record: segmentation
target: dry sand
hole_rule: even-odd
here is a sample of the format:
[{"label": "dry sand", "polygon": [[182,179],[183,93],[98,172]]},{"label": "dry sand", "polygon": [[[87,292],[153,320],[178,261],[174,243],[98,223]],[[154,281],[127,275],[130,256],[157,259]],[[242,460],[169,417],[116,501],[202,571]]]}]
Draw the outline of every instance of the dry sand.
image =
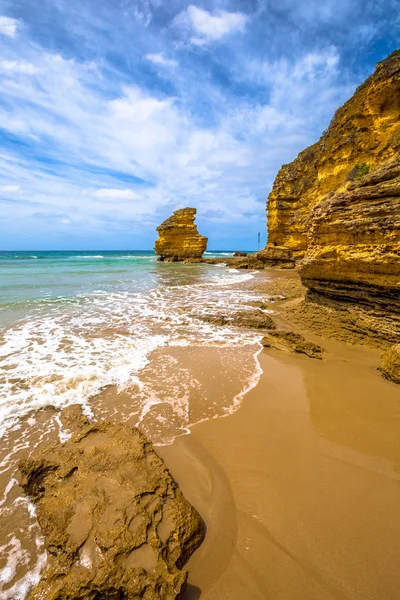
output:
[{"label": "dry sand", "polygon": [[[308,336],[328,349],[326,360],[318,361],[302,356],[263,351],[259,358],[263,373],[258,385],[245,397],[241,407],[234,415],[201,423],[193,428],[191,436],[179,438],[173,445],[158,449],[189,499],[205,518],[208,530],[205,542],[189,562],[190,586],[184,598],[207,600],[398,600],[400,594],[400,388],[382,378],[376,369],[380,352]],[[201,361],[194,350],[180,357],[190,368]]]}]

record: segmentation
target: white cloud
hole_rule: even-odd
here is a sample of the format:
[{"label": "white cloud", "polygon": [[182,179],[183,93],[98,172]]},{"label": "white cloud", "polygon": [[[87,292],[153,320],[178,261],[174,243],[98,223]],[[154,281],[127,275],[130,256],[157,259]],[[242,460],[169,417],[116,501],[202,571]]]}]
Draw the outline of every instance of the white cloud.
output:
[{"label": "white cloud", "polygon": [[31,64],[26,62],[13,60],[14,61],[6,60],[0,60],[0,72],[10,73],[15,73],[34,74],[38,72],[38,68]]},{"label": "white cloud", "polygon": [[152,54],[148,54],[146,55],[146,59],[155,64],[171,68],[175,68],[178,66],[178,62],[175,60],[166,58],[163,53],[156,53]]},{"label": "white cloud", "polygon": [[229,12],[221,10],[215,11],[214,14],[191,4],[187,9],[179,14],[176,18],[174,22],[177,26],[187,30],[193,34],[190,38],[190,42],[196,45],[202,45],[213,41],[218,40],[227,35],[236,32],[243,32],[247,22],[248,18],[245,14],[238,12]]},{"label": "white cloud", "polygon": [[68,219],[61,219],[61,223],[65,224],[69,224],[72,222]]},{"label": "white cloud", "polygon": [[94,191],[93,196],[104,199],[116,199],[133,200],[138,198],[138,194],[130,189],[119,189],[105,188],[101,188]]},{"label": "white cloud", "polygon": [[2,185],[4,186],[0,186],[0,193],[14,193],[19,191],[20,189],[20,185]]},{"label": "white cloud", "polygon": [[0,16],[0,34],[2,34],[9,37],[14,38],[16,34],[18,24],[18,20],[8,17],[4,16]]},{"label": "white cloud", "polygon": [[[74,216],[69,229],[102,239],[111,232],[154,231],[162,213],[192,203],[210,221],[229,223],[228,231],[243,229],[243,212],[255,215],[263,229],[266,193],[278,168],[314,139],[309,132],[322,113],[328,120],[348,92],[337,81],[339,67],[335,50],[305,54],[293,62],[242,63],[232,75],[240,84],[240,77],[248,77],[245,82],[268,89],[268,102],[261,102],[251,96],[233,98],[212,86],[194,78],[180,86],[181,80],[174,74],[174,96],[151,92],[138,85],[111,88],[100,67],[40,51],[35,49],[23,56],[6,55],[9,62],[27,62],[35,67],[34,78],[30,69],[0,72],[2,95],[0,118],[3,127],[38,147],[41,155],[55,160],[42,163],[28,153],[14,154],[11,148],[0,149],[0,187],[18,181],[22,187],[17,202],[10,202],[2,212],[10,224],[23,223],[27,230],[41,234],[58,229],[65,232],[69,214]],[[215,109],[212,121],[199,119],[188,102],[188,94],[208,99]],[[136,187],[127,177],[143,179],[147,184]]]}]

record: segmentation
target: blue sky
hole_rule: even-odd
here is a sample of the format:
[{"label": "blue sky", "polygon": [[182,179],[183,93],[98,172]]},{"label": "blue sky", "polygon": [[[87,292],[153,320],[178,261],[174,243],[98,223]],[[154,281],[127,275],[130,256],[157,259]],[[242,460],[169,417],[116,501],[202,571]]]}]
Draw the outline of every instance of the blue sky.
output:
[{"label": "blue sky", "polygon": [[151,249],[156,236],[154,228],[176,208],[187,206],[197,207],[199,231],[208,236],[210,249],[255,249],[258,230],[265,240],[265,203],[279,166],[292,160],[301,150],[318,139],[336,110],[374,69],[375,63],[400,46],[400,0],[192,0],[0,0],[0,249]]}]

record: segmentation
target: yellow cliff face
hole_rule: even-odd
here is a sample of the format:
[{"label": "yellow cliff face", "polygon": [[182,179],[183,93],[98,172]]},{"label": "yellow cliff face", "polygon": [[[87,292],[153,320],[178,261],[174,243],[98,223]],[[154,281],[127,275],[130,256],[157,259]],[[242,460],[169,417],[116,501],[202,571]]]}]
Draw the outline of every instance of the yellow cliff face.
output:
[{"label": "yellow cliff face", "polygon": [[207,246],[207,238],[199,234],[196,226],[194,222],[196,213],[196,209],[192,208],[184,208],[174,212],[172,216],[162,223],[157,229],[159,237],[155,244],[155,250],[161,261],[182,261],[186,259],[196,259],[201,258]]},{"label": "yellow cliff face", "polygon": [[400,55],[395,54],[378,64],[375,73],[360,86],[350,100],[337,111],[328,129],[317,143],[303,151],[291,164],[285,165],[280,169],[268,200],[268,242],[267,251],[276,247],[284,247],[291,250],[295,259],[299,259],[303,257],[308,247],[308,221],[311,209],[321,201],[330,193],[346,189],[351,179],[360,177],[371,168],[396,155],[400,149]]},{"label": "yellow cliff face", "polygon": [[400,52],[396,52],[378,65],[375,72],[358,88],[352,98],[336,112],[329,128],[317,143],[304,151],[289,165],[284,165],[278,174],[268,201],[268,220],[269,238],[265,254],[267,259],[286,252],[298,263],[303,284],[308,288],[307,299],[320,304],[329,304],[342,312],[355,309],[365,312],[357,318],[358,328],[361,321],[367,334],[393,343],[400,342]]}]

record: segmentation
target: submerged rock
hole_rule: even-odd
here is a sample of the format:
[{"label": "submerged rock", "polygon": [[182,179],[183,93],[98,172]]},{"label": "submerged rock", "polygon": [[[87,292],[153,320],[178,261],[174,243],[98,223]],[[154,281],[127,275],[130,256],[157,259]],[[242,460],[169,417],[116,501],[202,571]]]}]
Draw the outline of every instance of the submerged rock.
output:
[{"label": "submerged rock", "polygon": [[200,259],[205,251],[207,246],[207,238],[199,234],[196,226],[194,223],[196,213],[196,209],[192,208],[184,208],[176,211],[157,228],[159,237],[155,244],[155,249],[160,261],[170,262],[181,261],[192,259]]},{"label": "submerged rock", "polygon": [[20,463],[21,485],[37,506],[37,516],[45,539],[48,561],[39,583],[31,596],[32,600],[118,600],[122,599],[171,600],[181,598],[186,585],[187,573],[182,568],[196,548],[202,543],[205,533],[203,521],[195,509],[186,501],[165,465],[141,432],[126,425],[103,422],[90,424],[72,408],[64,420],[75,432],[69,441],[37,452],[33,457]]},{"label": "submerged rock", "polygon": [[324,349],[320,346],[312,342],[308,341],[300,334],[292,332],[277,330],[279,331],[272,331],[265,335],[261,343],[264,347],[269,348],[271,347],[280,350],[284,350],[290,352],[305,354],[311,358],[318,359],[322,359],[323,357]]},{"label": "submerged rock", "polygon": [[391,347],[383,353],[380,364],[379,369],[383,376],[387,379],[395,383],[400,384],[400,343]]}]

